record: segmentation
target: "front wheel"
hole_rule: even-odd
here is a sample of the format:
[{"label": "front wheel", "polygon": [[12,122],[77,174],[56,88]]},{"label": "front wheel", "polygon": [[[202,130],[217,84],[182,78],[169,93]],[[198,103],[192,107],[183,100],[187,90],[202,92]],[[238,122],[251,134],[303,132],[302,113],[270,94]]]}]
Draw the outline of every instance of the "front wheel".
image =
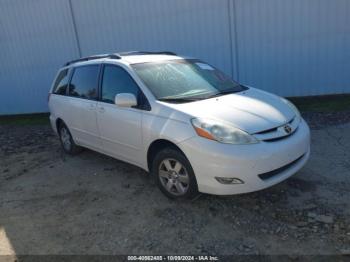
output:
[{"label": "front wheel", "polygon": [[171,148],[167,148],[159,152],[155,157],[152,166],[152,172],[155,177],[158,186],[163,193],[168,197],[174,199],[179,199],[184,198],[191,199],[198,195],[198,188],[196,179],[192,168],[188,160],[182,153],[177,150]]}]

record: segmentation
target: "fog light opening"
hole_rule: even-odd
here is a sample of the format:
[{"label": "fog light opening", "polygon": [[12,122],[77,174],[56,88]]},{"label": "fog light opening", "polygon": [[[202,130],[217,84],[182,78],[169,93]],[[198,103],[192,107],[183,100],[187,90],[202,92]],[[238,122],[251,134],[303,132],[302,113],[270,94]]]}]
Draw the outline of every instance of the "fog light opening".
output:
[{"label": "fog light opening", "polygon": [[224,184],[244,184],[244,181],[238,178],[234,178],[220,177],[215,177],[215,178],[219,183]]}]

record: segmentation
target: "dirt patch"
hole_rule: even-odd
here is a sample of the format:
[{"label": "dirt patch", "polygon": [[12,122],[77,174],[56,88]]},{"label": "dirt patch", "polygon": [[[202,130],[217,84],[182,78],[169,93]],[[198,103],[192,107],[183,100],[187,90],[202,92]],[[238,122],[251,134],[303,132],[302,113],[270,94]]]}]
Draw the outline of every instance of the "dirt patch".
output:
[{"label": "dirt patch", "polygon": [[309,162],[298,174],[284,182],[269,189],[249,194],[224,197],[204,195],[193,201],[172,201],[163,196],[150,180],[147,173],[133,166],[100,154],[87,150],[74,157],[65,155],[61,150],[58,140],[48,125],[19,126],[15,125],[0,125],[0,233],[0,254],[192,254],[287,254],[291,256],[301,254],[337,254],[348,252],[350,245],[350,163],[350,124],[344,114],[330,115],[304,114],[312,129],[312,154]]},{"label": "dirt patch", "polygon": [[306,120],[311,128],[313,129],[317,129],[324,128],[328,126],[332,126],[345,124],[346,123],[350,123],[350,110],[346,110],[348,111],[332,112],[325,113],[321,112],[303,112],[303,116]]}]

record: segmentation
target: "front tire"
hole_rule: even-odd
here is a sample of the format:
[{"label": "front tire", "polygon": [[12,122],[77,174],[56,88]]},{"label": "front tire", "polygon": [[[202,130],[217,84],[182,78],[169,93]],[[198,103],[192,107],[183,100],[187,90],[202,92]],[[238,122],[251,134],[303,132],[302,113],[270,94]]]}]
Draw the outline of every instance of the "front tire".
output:
[{"label": "front tire", "polygon": [[198,188],[196,179],[191,165],[187,158],[179,151],[175,149],[171,148],[167,148],[157,153],[153,161],[152,166],[152,173],[160,190],[168,197],[172,199],[192,199],[198,195]]},{"label": "front tire", "polygon": [[81,150],[81,148],[80,147],[76,145],[70,132],[68,128],[65,124],[61,123],[59,126],[59,127],[58,131],[61,144],[64,151],[69,154],[74,155],[80,152]]}]

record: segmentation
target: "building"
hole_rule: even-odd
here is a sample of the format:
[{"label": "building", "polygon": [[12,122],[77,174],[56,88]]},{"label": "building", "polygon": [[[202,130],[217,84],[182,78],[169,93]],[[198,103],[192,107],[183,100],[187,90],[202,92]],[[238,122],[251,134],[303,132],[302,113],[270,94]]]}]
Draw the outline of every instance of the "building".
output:
[{"label": "building", "polygon": [[47,111],[47,93],[58,68],[68,60],[93,54],[132,50],[141,50],[145,51],[166,50],[203,59],[223,70],[240,82],[285,96],[299,96],[350,93],[350,0],[345,0],[0,0],[0,114],[9,114],[43,112]]}]

